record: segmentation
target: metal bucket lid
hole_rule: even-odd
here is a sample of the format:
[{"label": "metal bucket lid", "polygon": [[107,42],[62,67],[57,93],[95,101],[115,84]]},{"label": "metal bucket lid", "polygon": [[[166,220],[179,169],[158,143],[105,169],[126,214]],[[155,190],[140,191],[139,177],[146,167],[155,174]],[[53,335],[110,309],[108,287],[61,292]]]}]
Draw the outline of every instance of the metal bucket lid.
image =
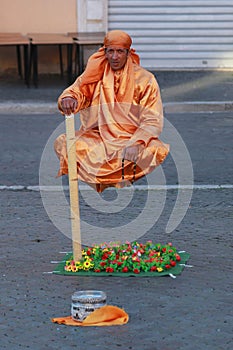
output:
[{"label": "metal bucket lid", "polygon": [[85,291],[79,291],[75,292],[72,296],[72,302],[87,303],[97,303],[106,302],[106,295],[103,291],[91,290],[87,290]]}]

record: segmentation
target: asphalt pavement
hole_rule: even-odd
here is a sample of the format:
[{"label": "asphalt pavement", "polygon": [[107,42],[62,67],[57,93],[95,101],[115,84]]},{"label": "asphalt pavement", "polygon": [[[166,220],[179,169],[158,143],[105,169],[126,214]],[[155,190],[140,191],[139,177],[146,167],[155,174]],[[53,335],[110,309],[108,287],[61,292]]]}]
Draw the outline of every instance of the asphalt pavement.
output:
[{"label": "asphalt pavement", "polygon": [[[61,226],[57,216],[65,219],[68,191],[63,199],[54,190],[46,197],[38,188],[39,183],[66,187],[67,179],[56,179],[58,164],[52,148],[53,140],[64,128],[63,118],[57,110],[56,103],[57,98],[67,83],[58,76],[40,76],[39,88],[27,88],[18,77],[2,77],[0,81],[0,141],[0,197],[1,219],[0,223],[1,241],[0,250],[1,272],[1,305],[0,348],[10,350],[26,349],[45,350],[97,349],[170,350],[174,349],[187,350],[231,350],[233,345],[232,284],[232,218],[233,182],[232,178],[233,162],[232,154],[233,144],[233,71],[211,71],[155,72],[161,90],[165,113],[165,126],[161,139],[171,144],[171,153],[152,179],[144,179],[136,189],[118,191],[108,190],[99,196],[83,187],[80,192],[81,229],[85,242],[89,239],[88,235],[98,234],[109,228],[109,234],[119,227],[119,235],[116,239],[126,239],[136,238],[142,241],[151,240],[163,243],[171,242],[179,249],[190,253],[188,265],[177,278],[165,277],[154,278],[82,277],[67,277],[51,274],[55,266],[51,261],[59,261],[72,246],[68,231]],[[75,290],[97,289],[106,291],[108,303],[124,308],[129,315],[129,323],[123,326],[81,328],[58,325],[51,322],[51,318],[68,315],[70,311],[71,296]],[[153,189],[148,191],[142,186],[153,183]]]},{"label": "asphalt pavement", "polygon": [[[170,112],[193,111],[223,111],[232,109],[233,83],[233,71],[198,71],[161,71],[153,72],[157,79],[160,86],[162,96],[165,109]],[[56,100],[63,89],[67,87],[66,79],[62,78],[58,75],[39,75],[39,84],[38,88],[34,88],[31,82],[29,89],[16,75],[0,76],[0,112],[15,113],[23,112],[24,113],[40,113],[57,112]]]}]

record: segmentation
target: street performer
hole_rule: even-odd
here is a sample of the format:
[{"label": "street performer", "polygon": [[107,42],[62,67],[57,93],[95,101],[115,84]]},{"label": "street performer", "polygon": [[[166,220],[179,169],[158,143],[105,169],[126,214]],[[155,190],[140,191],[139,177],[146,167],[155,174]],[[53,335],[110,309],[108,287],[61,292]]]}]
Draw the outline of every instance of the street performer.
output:
[{"label": "street performer", "polygon": [[[108,187],[115,187],[120,188],[130,184],[148,174],[164,161],[169,151],[169,146],[158,139],[163,127],[163,110],[159,87],[154,75],[141,67],[139,57],[131,47],[132,41],[128,34],[119,30],[114,30],[107,33],[104,39],[104,45],[95,53],[89,59],[85,70],[70,87],[64,90],[57,101],[61,113],[67,115],[80,112],[81,127],[76,133],[76,150],[78,174],[78,178],[93,187],[97,192],[101,192]],[[60,169],[58,175],[68,174],[68,165],[66,143],[66,135],[62,134],[57,138],[54,145],[56,153],[60,161]]]}]

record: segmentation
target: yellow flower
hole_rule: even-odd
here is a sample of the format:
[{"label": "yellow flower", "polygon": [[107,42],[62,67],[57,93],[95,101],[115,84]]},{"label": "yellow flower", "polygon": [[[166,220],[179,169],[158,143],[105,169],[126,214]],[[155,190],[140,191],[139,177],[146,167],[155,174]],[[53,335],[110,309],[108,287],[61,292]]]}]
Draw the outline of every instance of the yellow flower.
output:
[{"label": "yellow flower", "polygon": [[126,255],[122,256],[122,260],[127,260],[128,258],[128,256],[124,256]]},{"label": "yellow flower", "polygon": [[74,272],[76,272],[78,270],[76,266],[75,265],[71,267],[71,271]]},{"label": "yellow flower", "polygon": [[162,272],[163,270],[163,268],[159,267],[157,269],[158,272]]},{"label": "yellow flower", "polygon": [[80,263],[76,263],[75,268],[76,266],[77,271],[80,270],[82,270],[82,264]]},{"label": "yellow flower", "polygon": [[68,272],[72,271],[72,267],[73,266],[69,265],[67,267],[66,265],[66,269],[65,267],[66,271],[70,271]]},{"label": "yellow flower", "polygon": [[158,251],[157,256],[160,257],[160,252],[159,253]]},{"label": "yellow flower", "polygon": [[91,265],[91,262],[88,260],[86,260],[83,264],[83,268],[85,269],[89,269]]}]

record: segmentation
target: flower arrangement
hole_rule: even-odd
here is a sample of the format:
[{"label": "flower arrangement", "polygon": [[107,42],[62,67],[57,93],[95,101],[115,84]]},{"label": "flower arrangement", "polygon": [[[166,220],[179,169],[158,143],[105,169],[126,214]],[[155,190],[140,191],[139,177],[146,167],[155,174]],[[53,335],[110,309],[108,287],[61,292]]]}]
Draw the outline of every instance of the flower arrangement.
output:
[{"label": "flower arrangement", "polygon": [[136,274],[143,272],[161,272],[169,269],[175,266],[182,259],[174,246],[170,243],[163,245],[159,243],[155,244],[151,241],[147,241],[145,244],[135,241],[131,243],[127,242],[122,244],[120,243],[106,243],[99,245],[95,245],[92,247],[87,247],[82,250],[82,259],[79,261],[74,261],[72,255],[69,260],[66,261],[64,269],[70,272],[77,272],[80,270],[96,272],[96,273],[103,272],[111,273],[118,272],[125,273],[130,272]]}]

